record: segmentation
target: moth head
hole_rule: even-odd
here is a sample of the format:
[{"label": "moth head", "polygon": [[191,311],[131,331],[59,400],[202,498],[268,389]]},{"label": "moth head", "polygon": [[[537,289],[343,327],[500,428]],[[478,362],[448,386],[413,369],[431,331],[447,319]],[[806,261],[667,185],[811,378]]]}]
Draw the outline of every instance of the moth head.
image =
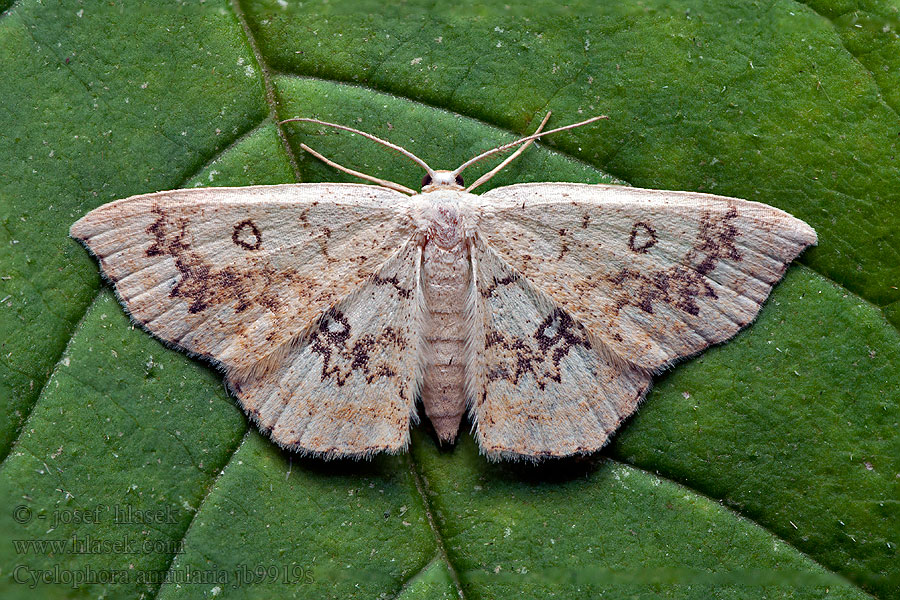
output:
[{"label": "moth head", "polygon": [[465,188],[462,176],[453,172],[446,170],[436,170],[426,174],[422,180],[422,192],[428,192],[440,189],[461,190]]}]

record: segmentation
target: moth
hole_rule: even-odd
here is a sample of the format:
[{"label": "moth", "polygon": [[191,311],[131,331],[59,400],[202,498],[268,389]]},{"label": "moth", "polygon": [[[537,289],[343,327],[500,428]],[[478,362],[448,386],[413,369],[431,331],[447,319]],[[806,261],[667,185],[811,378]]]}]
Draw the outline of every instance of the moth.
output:
[{"label": "moth", "polygon": [[[538,459],[596,452],[645,397],[655,373],[714,344],[724,342],[750,323],[793,259],[818,240],[812,227],[773,206],[710,194],[571,183],[529,183],[496,188],[478,196],[471,193],[539,137],[607,118],[600,117],[543,132],[546,116],[536,133],[480,154],[452,171],[436,170],[405,149],[357,129],[308,118],[292,119],[353,132],[401,153],[426,170],[421,192],[340,166],[303,144],[303,149],[339,169],[377,184],[321,183],[179,190],[139,195],[100,206],[72,225],[70,233],[94,254],[132,319],[163,342],[210,361],[224,370],[227,386],[259,428],[284,448],[327,458],[364,456],[407,449],[419,399],[441,443],[453,443],[467,410],[480,448],[489,459]],[[515,153],[467,188],[460,174],[470,165],[518,146]]]}]

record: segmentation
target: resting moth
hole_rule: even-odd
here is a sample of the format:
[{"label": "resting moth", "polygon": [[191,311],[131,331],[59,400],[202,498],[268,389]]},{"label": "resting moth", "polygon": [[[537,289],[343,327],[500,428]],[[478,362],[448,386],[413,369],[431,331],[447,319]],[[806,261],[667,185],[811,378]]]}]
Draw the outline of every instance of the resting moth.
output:
[{"label": "resting moth", "polygon": [[[812,227],[784,212],[764,204],[708,194],[569,183],[532,183],[496,188],[478,196],[471,193],[541,135],[581,126],[605,116],[563,127],[535,134],[478,155],[453,171],[435,170],[404,149],[365,132],[313,119],[290,119],[351,131],[403,153],[426,170],[421,192],[344,168],[302,144],[303,148],[333,166],[379,185],[327,183],[177,190],[135,196],[100,206],[70,228],[95,256],[132,318],[156,338],[221,366],[230,389],[260,428],[284,448],[329,458],[401,451],[407,448],[419,398],[442,443],[455,440],[464,413],[468,410],[480,449],[491,459],[536,459],[593,452],[601,447],[647,393],[653,375],[677,360],[729,339],[751,322],[791,261],[817,238]],[[466,189],[460,173],[471,164],[518,146],[516,153]]]}]

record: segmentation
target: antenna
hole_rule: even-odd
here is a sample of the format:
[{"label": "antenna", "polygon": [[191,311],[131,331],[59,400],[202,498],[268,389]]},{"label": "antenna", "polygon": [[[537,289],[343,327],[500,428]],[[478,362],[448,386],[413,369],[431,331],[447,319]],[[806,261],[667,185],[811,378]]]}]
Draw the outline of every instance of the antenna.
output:
[{"label": "antenna", "polygon": [[351,175],[370,181],[397,191],[411,195],[418,193],[407,187],[397,183],[375,177],[343,166],[325,157],[301,142],[300,147],[304,150],[328,165]]},{"label": "antenna", "polygon": [[543,132],[539,132],[512,142],[496,147],[481,154],[465,162],[452,173],[455,176],[459,176],[463,170],[476,163],[497,153],[506,151],[518,145],[532,141],[542,136],[578,127],[603,119],[608,119],[607,115],[601,115],[590,118],[584,121]]},{"label": "antenna", "polygon": [[[493,155],[520,146],[513,154],[489,172],[483,175],[464,191],[469,192],[492,178],[503,168],[516,158],[535,140],[542,136],[579,127],[608,117],[604,115],[596,116],[584,121],[546,131],[541,131],[552,113],[548,111],[534,134],[502,145],[482,153],[464,163],[453,172],[441,171],[444,175],[450,175],[450,180],[458,178],[464,169]],[[282,121],[278,124],[294,122],[307,122],[355,133],[393,150],[410,159],[423,168],[431,179],[435,179],[437,174],[426,162],[406,149],[366,132],[346,126],[311,118],[296,117]],[[325,163],[341,171],[403,193],[413,195],[418,193],[403,185],[382,179],[353,170],[328,159],[301,142],[300,147]]]},{"label": "antenna", "polygon": [[292,122],[308,122],[327,126],[355,133],[360,135],[396,151],[412,160],[422,167],[430,175],[434,175],[434,170],[429,167],[425,161],[403,148],[366,132],[346,126],[310,118],[298,118],[284,120],[279,123],[282,124]]},{"label": "antenna", "polygon": [[[521,145],[515,152],[494,168],[480,177],[475,182],[465,189],[466,192],[470,192],[495,176],[501,170],[520,155],[532,144],[532,140]],[[549,110],[539,125],[535,133],[536,134],[541,132],[552,114]]]}]

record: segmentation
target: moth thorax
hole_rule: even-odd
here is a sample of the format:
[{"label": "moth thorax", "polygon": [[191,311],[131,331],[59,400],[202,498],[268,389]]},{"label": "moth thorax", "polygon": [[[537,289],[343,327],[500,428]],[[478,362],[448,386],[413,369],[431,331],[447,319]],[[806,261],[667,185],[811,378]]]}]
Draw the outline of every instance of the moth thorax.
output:
[{"label": "moth thorax", "polygon": [[460,223],[460,215],[458,209],[455,205],[439,204],[433,206],[429,212],[427,234],[427,239],[440,247],[447,250],[457,247],[463,241],[463,229]]}]

